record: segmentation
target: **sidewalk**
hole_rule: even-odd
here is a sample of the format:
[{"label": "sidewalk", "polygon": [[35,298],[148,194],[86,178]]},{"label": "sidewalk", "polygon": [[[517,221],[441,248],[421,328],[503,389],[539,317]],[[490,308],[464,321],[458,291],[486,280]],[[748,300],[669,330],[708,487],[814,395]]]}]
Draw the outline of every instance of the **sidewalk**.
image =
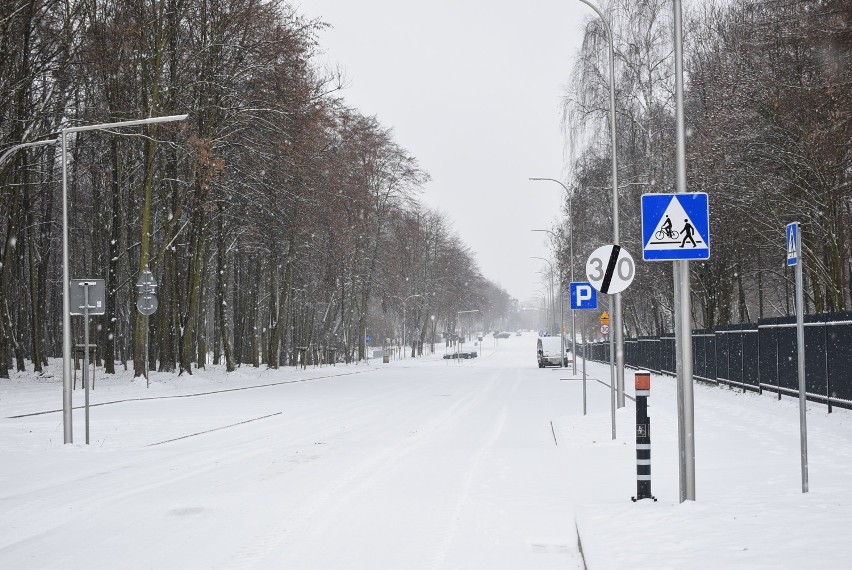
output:
[{"label": "sidewalk", "polygon": [[[659,500],[630,501],[636,495],[635,408],[630,398],[617,413],[617,438],[612,441],[609,388],[595,381],[588,381],[588,416],[582,417],[582,401],[571,403],[578,411],[556,421],[560,448],[576,457],[576,469],[570,474],[577,514],[577,528],[586,563],[591,569],[780,568],[852,568],[852,549],[847,530],[852,527],[852,500],[848,491],[852,473],[852,413],[837,408],[829,415],[825,406],[811,403],[808,407],[809,494],[801,493],[798,401],[703,385],[695,384],[696,501],[679,503],[676,380],[671,377],[652,375],[649,410],[652,426],[652,494]],[[609,381],[609,367],[589,362],[589,376]],[[632,395],[633,371],[625,371],[626,392]],[[572,382],[573,394],[581,394],[580,382]]]}]

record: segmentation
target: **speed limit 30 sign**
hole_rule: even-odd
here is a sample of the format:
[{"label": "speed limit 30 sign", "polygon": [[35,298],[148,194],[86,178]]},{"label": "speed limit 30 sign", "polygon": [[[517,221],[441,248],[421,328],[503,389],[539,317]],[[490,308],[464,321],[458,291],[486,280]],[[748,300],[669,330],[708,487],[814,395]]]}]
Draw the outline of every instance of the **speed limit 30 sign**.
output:
[{"label": "speed limit 30 sign", "polygon": [[589,256],[586,266],[587,279],[595,289],[604,294],[614,294],[622,292],[632,283],[635,275],[635,264],[631,255],[623,248],[618,245],[605,245],[598,248]]}]

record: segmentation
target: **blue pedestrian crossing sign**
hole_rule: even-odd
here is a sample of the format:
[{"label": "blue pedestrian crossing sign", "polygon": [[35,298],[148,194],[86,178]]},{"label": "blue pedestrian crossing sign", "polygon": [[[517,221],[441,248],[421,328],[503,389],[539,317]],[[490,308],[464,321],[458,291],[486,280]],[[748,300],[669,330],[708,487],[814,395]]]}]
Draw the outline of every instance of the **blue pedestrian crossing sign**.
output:
[{"label": "blue pedestrian crossing sign", "polygon": [[589,282],[570,282],[570,308],[576,310],[597,309],[597,291]]},{"label": "blue pedestrian crossing sign", "polygon": [[797,265],[799,258],[800,241],[799,240],[799,225],[797,221],[786,225],[786,240],[787,262],[787,266],[793,266]]},{"label": "blue pedestrian crossing sign", "polygon": [[710,252],[710,241],[708,197],[706,193],[680,193],[678,194],[643,194],[641,200],[643,248],[643,259],[647,261],[660,261],[702,259],[708,259]]}]

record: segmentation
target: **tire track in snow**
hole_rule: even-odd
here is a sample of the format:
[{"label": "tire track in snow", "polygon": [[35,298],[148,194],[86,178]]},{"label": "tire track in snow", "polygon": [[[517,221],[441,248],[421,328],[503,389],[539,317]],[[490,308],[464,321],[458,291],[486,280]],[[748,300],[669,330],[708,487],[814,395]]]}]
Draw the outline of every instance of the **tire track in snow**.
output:
[{"label": "tire track in snow", "polygon": [[[299,556],[310,558],[312,553],[303,553],[297,545],[303,544],[312,545],[323,542],[332,527],[340,521],[345,513],[352,513],[351,504],[382,488],[394,466],[404,462],[404,458],[431,444],[435,434],[445,432],[456,417],[464,416],[470,408],[478,405],[482,395],[475,391],[467,393],[445,410],[436,414],[434,410],[411,406],[412,402],[416,404],[425,397],[432,397],[434,387],[426,383],[419,391],[412,391],[409,386],[406,395],[391,407],[383,407],[379,409],[393,411],[393,416],[383,418],[381,422],[375,422],[376,415],[370,415],[373,422],[365,433],[359,434],[359,440],[372,440],[371,432],[383,432],[388,425],[397,425],[403,422],[394,419],[398,416],[411,422],[410,416],[413,408],[419,415],[416,433],[410,435],[415,441],[408,440],[374,450],[371,454],[325,483],[295,517],[301,522],[287,530],[295,548],[274,559],[264,558],[244,567],[300,567]],[[258,537],[256,542],[260,545],[267,544],[269,537]],[[269,531],[275,534],[280,533],[280,528]]]},{"label": "tire track in snow", "polygon": [[[499,420],[495,422],[486,434],[485,439],[467,465],[465,477],[459,488],[448,515],[443,518],[448,521],[448,525],[439,540],[436,550],[431,559],[430,568],[439,569],[445,567],[446,559],[458,530],[460,521],[463,515],[469,499],[473,483],[484,458],[493,447],[501,434],[506,423],[508,404],[504,404],[501,409]],[[517,380],[512,391],[518,386]]]}]

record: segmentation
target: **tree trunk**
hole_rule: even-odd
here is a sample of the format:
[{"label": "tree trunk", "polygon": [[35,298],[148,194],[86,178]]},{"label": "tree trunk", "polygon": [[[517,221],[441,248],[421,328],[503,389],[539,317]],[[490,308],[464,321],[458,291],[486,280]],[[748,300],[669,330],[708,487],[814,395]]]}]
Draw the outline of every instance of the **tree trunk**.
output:
[{"label": "tree trunk", "polygon": [[235,370],[233,351],[230,338],[230,328],[228,316],[228,306],[227,283],[228,276],[227,257],[227,247],[224,226],[224,209],[220,204],[219,209],[218,232],[217,275],[217,286],[216,305],[218,309],[218,328],[223,348],[227,373]]},{"label": "tree trunk", "polygon": [[[203,263],[204,239],[203,232],[203,210],[199,207],[195,207],[192,213],[192,227],[190,236],[191,250],[192,254],[189,265],[189,273],[187,277],[187,304],[181,332],[180,373],[187,372],[192,373],[191,364],[195,354],[194,347],[195,329],[200,302],[201,282]],[[201,188],[196,188],[196,192],[201,192]]]}]

